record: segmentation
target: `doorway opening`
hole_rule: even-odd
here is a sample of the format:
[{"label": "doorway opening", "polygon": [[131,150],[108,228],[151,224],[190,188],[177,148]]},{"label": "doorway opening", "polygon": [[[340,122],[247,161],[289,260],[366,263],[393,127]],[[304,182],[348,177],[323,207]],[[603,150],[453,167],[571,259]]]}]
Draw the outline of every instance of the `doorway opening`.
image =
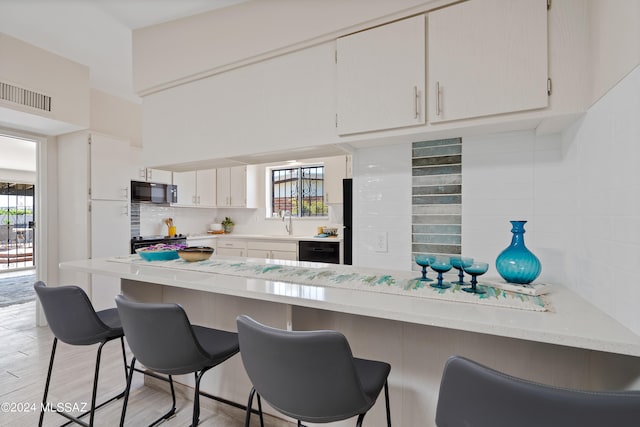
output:
[{"label": "doorway opening", "polygon": [[0,134],[0,148],[3,153],[0,163],[0,307],[28,302],[36,299],[32,286],[36,279],[36,241],[34,232],[36,213],[36,142]]}]

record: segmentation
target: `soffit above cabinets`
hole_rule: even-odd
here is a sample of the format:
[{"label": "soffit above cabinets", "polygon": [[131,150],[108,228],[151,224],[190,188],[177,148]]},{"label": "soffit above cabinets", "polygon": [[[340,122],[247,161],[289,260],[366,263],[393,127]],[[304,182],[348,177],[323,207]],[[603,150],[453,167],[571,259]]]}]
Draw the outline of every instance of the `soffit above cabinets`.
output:
[{"label": "soffit above cabinets", "polygon": [[302,160],[314,158],[329,157],[337,156],[352,153],[353,149],[346,144],[329,144],[318,146],[293,148],[285,151],[270,151],[227,158],[216,158],[178,164],[160,165],[154,165],[153,167],[176,172],[218,168],[246,165],[253,165],[269,163],[283,162],[291,160]]}]

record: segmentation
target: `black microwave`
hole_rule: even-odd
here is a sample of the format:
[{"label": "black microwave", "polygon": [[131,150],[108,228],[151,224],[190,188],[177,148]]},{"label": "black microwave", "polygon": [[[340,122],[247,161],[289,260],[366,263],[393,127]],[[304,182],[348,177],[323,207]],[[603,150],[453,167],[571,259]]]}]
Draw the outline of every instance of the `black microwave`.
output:
[{"label": "black microwave", "polygon": [[167,205],[173,203],[177,203],[177,186],[168,184],[157,183],[138,181],[131,181],[131,202],[141,202]]}]

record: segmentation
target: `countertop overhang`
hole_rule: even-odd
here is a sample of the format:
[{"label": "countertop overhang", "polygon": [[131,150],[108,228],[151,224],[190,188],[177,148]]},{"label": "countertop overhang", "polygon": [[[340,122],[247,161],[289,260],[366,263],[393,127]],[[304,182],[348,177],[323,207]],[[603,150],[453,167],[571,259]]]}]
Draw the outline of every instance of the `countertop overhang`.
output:
[{"label": "countertop overhang", "polygon": [[[107,258],[64,262],[59,265],[61,269],[112,276],[124,279],[285,304],[443,328],[453,329],[531,341],[640,357],[640,337],[566,287],[555,284],[550,295],[551,311],[542,312],[483,306],[476,304],[433,300],[402,295],[393,295],[371,291],[307,285],[269,280],[163,268],[149,264],[132,264],[112,262]],[[234,258],[218,256],[225,259]]]}]

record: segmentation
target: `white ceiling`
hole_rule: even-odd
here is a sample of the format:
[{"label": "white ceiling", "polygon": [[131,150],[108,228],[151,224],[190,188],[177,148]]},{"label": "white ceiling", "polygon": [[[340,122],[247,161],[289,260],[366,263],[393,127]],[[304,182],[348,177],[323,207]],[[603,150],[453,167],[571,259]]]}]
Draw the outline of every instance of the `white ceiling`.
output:
[{"label": "white ceiling", "polygon": [[36,142],[12,138],[0,134],[0,145],[2,153],[0,157],[0,170],[4,169],[34,172],[36,168]]},{"label": "white ceiling", "polygon": [[244,2],[249,0],[0,0],[0,32],[4,33],[79,63],[90,66],[90,82],[92,87],[123,98],[139,102],[140,98],[133,92],[132,73],[132,30]]}]

